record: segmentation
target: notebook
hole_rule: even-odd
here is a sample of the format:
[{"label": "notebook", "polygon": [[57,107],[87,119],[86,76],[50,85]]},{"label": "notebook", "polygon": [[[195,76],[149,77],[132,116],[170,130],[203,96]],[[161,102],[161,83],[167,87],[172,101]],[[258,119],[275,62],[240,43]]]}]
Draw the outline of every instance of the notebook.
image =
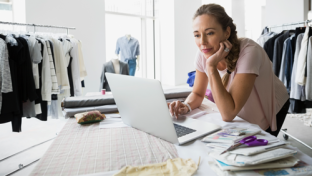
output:
[{"label": "notebook", "polygon": [[[207,136],[202,139],[203,142],[223,143],[234,144],[238,142],[244,138],[250,136],[260,133],[261,131],[262,130],[258,129],[252,128],[254,129],[247,129],[242,131],[246,134],[239,136],[238,136],[234,134],[228,133],[229,130],[228,129],[224,129],[220,131],[218,131]],[[232,129],[235,130],[235,129],[236,128]]]}]

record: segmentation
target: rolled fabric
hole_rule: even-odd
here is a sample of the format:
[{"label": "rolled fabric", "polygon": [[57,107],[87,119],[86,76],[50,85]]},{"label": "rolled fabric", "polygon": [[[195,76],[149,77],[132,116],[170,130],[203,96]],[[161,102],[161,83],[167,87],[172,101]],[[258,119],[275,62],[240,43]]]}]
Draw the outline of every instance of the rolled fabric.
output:
[{"label": "rolled fabric", "polygon": [[101,113],[113,113],[118,112],[117,105],[103,105],[101,106],[86,107],[70,108],[64,108],[63,112],[63,116],[64,114],[65,118],[74,117],[75,114],[84,112],[96,110],[100,112]]},{"label": "rolled fabric", "polygon": [[[115,99],[114,101],[113,95],[109,94],[105,95],[91,96],[71,97],[68,97],[63,100],[62,105],[63,109],[70,108],[89,107],[99,106],[106,105],[111,105],[115,104]],[[174,99],[185,98],[192,92],[192,88],[187,88],[189,87],[185,88],[164,89],[164,94],[166,99]]]},{"label": "rolled fabric", "polygon": [[191,93],[193,88],[189,87],[185,87],[187,88],[178,88],[168,89],[164,89],[164,94],[166,99],[170,99],[185,98]]},{"label": "rolled fabric", "polygon": [[88,107],[99,106],[104,105],[115,104],[115,99],[114,101],[113,95],[99,95],[97,96],[89,96],[71,97],[67,97],[63,100],[62,107],[67,108],[71,108]]}]

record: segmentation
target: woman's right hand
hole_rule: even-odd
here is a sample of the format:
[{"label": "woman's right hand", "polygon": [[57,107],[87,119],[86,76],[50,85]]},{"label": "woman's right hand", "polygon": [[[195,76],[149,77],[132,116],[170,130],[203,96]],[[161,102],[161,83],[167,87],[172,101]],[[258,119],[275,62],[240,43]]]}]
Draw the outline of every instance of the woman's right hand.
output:
[{"label": "woman's right hand", "polygon": [[171,116],[173,116],[177,119],[179,115],[183,115],[187,113],[189,110],[189,108],[183,103],[179,101],[174,101],[170,103],[166,103],[168,104],[169,111],[171,114]]}]

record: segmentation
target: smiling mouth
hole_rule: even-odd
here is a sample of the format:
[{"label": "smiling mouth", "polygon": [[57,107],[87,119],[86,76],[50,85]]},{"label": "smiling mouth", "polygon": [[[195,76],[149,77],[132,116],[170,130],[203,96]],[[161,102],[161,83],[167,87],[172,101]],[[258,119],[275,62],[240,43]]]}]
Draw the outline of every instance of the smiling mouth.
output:
[{"label": "smiling mouth", "polygon": [[211,51],[213,49],[209,48],[211,49],[202,49],[202,51],[203,53],[207,53]]}]

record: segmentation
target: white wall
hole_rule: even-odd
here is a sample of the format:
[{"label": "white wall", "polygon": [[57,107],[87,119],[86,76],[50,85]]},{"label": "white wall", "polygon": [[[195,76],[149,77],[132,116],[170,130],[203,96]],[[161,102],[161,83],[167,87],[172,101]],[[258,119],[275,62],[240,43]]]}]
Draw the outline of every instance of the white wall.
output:
[{"label": "white wall", "polygon": [[90,1],[82,0],[43,0],[26,0],[26,23],[32,23],[63,26],[76,27],[76,30],[70,30],[69,32],[82,41],[83,54],[88,76],[85,79],[85,87],[84,93],[98,91],[100,84],[100,77],[102,65],[106,61],[105,50],[105,11],[104,0],[94,0]]},{"label": "white wall", "polygon": [[232,12],[231,16],[236,27],[238,37],[245,37],[245,0],[235,0],[235,2],[232,2]]},{"label": "white wall", "polygon": [[[265,26],[279,25],[287,23],[298,22],[299,22],[303,21],[307,19],[308,5],[308,0],[266,0],[265,15]],[[279,29],[272,29],[275,30],[280,31],[283,29],[281,28]]]},{"label": "white wall", "polygon": [[196,11],[202,4],[201,0],[175,0],[174,17],[174,30],[175,28],[174,34],[174,38],[175,46],[174,50],[175,56],[175,85],[187,84],[186,83],[188,77],[187,73],[191,71],[195,71],[194,61],[197,50],[198,50],[194,40],[192,24],[193,24],[193,17]]}]

